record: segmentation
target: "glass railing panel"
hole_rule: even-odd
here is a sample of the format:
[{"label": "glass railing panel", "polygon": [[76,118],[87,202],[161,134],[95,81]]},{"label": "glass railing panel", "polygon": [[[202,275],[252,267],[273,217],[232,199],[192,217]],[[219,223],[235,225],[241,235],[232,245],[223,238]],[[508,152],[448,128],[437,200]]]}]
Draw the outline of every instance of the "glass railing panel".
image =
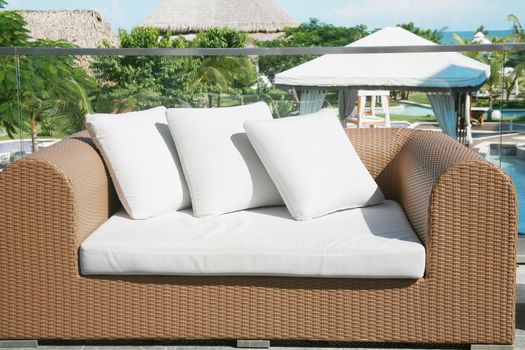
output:
[{"label": "glass railing panel", "polygon": [[20,115],[20,108],[21,88],[19,79],[19,73],[17,75],[19,58],[15,56],[0,56],[0,172],[11,163],[21,157],[24,153],[22,139],[27,131],[22,122]]},{"label": "glass railing panel", "polygon": [[501,117],[504,113],[503,96],[503,88],[502,72],[506,63],[506,53],[502,51],[500,52],[480,52],[472,53],[471,57],[476,59],[490,66],[491,74],[489,78],[478,91],[472,93],[471,102],[471,118],[473,142],[473,149],[478,152],[489,161],[499,166],[502,147],[502,136],[509,127]]},{"label": "glass railing panel", "polygon": [[517,192],[519,206],[518,209],[519,216],[518,225],[518,231],[522,237],[525,237],[525,93],[524,84],[525,76],[525,51],[508,51],[506,54],[506,61],[502,71],[502,94],[501,98],[502,114],[502,134],[501,141],[500,162],[501,168],[511,176]]},{"label": "glass railing panel", "polygon": [[[408,128],[439,131],[440,127],[426,92],[394,89],[375,94],[366,93],[357,99],[352,113],[342,118],[340,89],[320,90],[276,85],[276,74],[319,56],[130,56],[22,56],[18,57],[7,55],[2,57],[0,116],[0,169],[15,160],[48,146],[69,135],[84,129],[85,114],[94,113],[119,113],[141,110],[161,105],[171,108],[212,108],[236,106],[263,101],[268,104],[275,119],[298,116],[324,108],[331,108],[339,115],[344,126],[354,128],[360,125],[351,119],[360,114],[366,118],[373,116],[380,121],[360,127],[375,127]],[[520,202],[520,232],[525,233],[525,115],[525,99],[524,52],[499,52],[469,52],[464,54],[489,65],[492,72],[491,77],[478,91],[470,92],[471,134],[470,147],[511,175],[517,188]]]},{"label": "glass railing panel", "polygon": [[501,73],[502,87],[502,91],[500,99],[501,111],[501,128],[502,132],[500,154],[500,166],[506,173],[512,177],[518,197],[519,207],[518,233],[525,238],[525,98],[523,81],[525,78],[525,51],[507,51],[505,63]]},{"label": "glass railing panel", "polygon": [[[493,80],[497,79],[499,83],[495,85],[487,96],[488,100],[485,105],[494,107],[488,111],[488,120],[485,133],[478,147],[481,153],[490,161],[498,166],[512,178],[518,196],[519,214],[518,232],[525,237],[525,112],[525,98],[523,80],[523,67],[525,63],[523,52],[508,51],[492,55],[493,59],[500,59],[499,63],[492,62],[493,72]],[[490,137],[488,133],[495,133],[497,129],[497,135]]]},{"label": "glass railing panel", "polygon": [[84,61],[72,56],[37,56],[28,55],[20,57],[18,76],[21,89],[19,102],[20,134],[20,151],[15,155],[18,159],[36,152],[55,143],[61,139],[71,134],[84,129],[85,116],[92,112],[91,96],[98,88],[97,80],[89,73]]}]

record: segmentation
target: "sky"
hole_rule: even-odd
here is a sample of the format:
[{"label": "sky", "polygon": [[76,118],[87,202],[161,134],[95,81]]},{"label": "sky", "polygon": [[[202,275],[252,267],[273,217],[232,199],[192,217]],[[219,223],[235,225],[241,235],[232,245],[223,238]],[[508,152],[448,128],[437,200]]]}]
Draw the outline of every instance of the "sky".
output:
[{"label": "sky", "polygon": [[[310,18],[315,17],[326,23],[345,26],[353,26],[359,24],[365,24],[371,29],[384,27],[412,21],[418,26],[426,28],[439,29],[445,28],[450,31],[474,30],[482,24],[492,30],[499,30],[510,29],[510,25],[506,18],[508,14],[517,14],[525,23],[525,0],[321,0],[275,0],[293,17],[302,22],[306,21]],[[8,9],[93,9],[99,11],[105,19],[109,21],[116,32],[120,28],[129,29],[136,25],[165,0],[12,0],[8,0]]]}]

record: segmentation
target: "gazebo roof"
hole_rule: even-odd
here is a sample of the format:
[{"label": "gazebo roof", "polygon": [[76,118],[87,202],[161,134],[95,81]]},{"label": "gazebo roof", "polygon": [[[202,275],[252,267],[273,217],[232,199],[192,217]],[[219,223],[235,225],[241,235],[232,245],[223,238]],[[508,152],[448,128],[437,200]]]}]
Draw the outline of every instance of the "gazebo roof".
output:
[{"label": "gazebo roof", "polygon": [[182,34],[193,33],[214,28],[222,28],[226,27],[247,33],[271,33],[280,32],[287,27],[297,27],[299,23],[278,6],[274,0],[167,0],[140,24],[144,27],[154,27],[166,31],[171,31],[176,34]]},{"label": "gazebo roof", "polygon": [[[340,54],[326,55],[310,61],[276,75],[275,83],[281,86],[309,88],[334,89],[349,88],[371,90],[387,90],[400,89],[429,91],[446,90],[460,90],[473,91],[478,89],[490,76],[490,67],[480,62],[459,53],[451,52],[440,53],[432,52],[424,53],[390,53],[368,54]],[[349,45],[349,47],[438,45],[404,29],[397,27],[389,27],[378,31],[364,38]]]}]

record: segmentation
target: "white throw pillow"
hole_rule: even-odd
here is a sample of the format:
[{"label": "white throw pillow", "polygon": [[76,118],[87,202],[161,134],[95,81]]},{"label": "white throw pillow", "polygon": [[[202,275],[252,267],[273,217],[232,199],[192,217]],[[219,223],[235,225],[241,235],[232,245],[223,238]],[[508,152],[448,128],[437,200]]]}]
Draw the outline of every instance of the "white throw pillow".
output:
[{"label": "white throw pillow", "polygon": [[160,107],[144,111],[127,113],[117,115],[107,114],[87,115],[86,120],[86,126],[91,136],[104,159],[114,183],[118,195],[129,216],[135,219],[144,219],[172,212],[189,207],[191,203],[188,189],[181,168],[174,144],[166,120],[166,107]]},{"label": "white throw pillow", "polygon": [[243,127],[245,121],[252,120],[272,120],[272,115],[266,103],[257,103],[250,105],[236,107],[208,109],[168,109],[167,118],[177,149],[190,192],[195,216],[200,217],[211,215],[217,215],[252,208],[277,205],[282,205],[283,201],[271,179],[249,141]]},{"label": "white throw pillow", "polygon": [[378,204],[384,200],[383,194],[360,159],[333,111],[325,110],[311,115],[267,121],[246,121],[245,126],[248,137],[279,190],[292,216],[299,221],[318,217],[341,210]]}]

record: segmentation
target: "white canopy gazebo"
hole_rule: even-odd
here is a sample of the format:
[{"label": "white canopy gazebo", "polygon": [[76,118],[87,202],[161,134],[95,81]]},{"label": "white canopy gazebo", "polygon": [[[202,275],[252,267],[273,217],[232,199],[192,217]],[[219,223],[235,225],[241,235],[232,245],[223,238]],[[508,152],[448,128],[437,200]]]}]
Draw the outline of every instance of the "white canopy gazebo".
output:
[{"label": "white canopy gazebo", "polygon": [[[490,66],[455,52],[438,53],[434,52],[417,53],[340,54],[325,55],[276,75],[275,81],[278,86],[286,88],[294,88],[301,91],[301,99],[308,102],[302,112],[314,112],[311,107],[320,108],[326,95],[326,91],[335,90],[340,91],[340,114],[343,119],[350,116],[355,108],[359,90],[406,90],[427,92],[435,114],[443,131],[454,138],[458,138],[458,116],[464,116],[464,126],[469,128],[470,92],[477,91],[490,76]],[[438,45],[399,27],[387,27],[347,46],[350,47],[399,46]]]}]

